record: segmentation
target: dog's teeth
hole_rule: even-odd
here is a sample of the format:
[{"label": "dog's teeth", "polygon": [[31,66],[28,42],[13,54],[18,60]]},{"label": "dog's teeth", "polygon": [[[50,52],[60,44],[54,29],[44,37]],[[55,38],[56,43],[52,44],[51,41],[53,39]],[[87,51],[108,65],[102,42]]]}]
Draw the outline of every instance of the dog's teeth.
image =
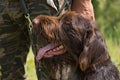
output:
[{"label": "dog's teeth", "polygon": [[55,51],[56,51],[56,47],[55,49],[52,50]]},{"label": "dog's teeth", "polygon": [[60,44],[59,49],[63,49],[64,47],[65,46],[61,45]]},{"label": "dog's teeth", "polygon": [[54,52],[64,48],[64,47],[65,46],[61,45],[58,47],[53,49],[52,51],[54,51]]},{"label": "dog's teeth", "polygon": [[48,51],[51,52],[52,52],[52,50]]},{"label": "dog's teeth", "polygon": [[60,50],[59,46],[58,48],[57,46],[56,50]]}]

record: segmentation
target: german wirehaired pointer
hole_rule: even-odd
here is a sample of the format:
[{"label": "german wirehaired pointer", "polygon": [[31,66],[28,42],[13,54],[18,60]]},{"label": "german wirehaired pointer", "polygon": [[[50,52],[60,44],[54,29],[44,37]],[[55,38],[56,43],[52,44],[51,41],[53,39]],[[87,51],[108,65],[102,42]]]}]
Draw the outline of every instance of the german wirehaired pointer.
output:
[{"label": "german wirehaired pointer", "polygon": [[58,17],[47,16],[41,15],[37,17],[33,20],[34,25],[33,30],[34,33],[38,38],[41,42],[41,46],[42,46],[39,50],[36,59],[37,61],[41,61],[45,67],[48,76],[50,80],[120,80],[119,73],[119,71],[111,60],[104,40],[98,28],[94,22],[85,18],[78,14],[74,12],[66,12],[64,14],[57,18]]}]

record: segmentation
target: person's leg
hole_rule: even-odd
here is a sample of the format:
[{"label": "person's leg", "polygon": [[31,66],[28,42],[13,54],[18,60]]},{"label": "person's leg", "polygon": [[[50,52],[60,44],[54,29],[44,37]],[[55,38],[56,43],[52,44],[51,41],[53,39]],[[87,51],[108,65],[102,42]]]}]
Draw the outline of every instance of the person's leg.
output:
[{"label": "person's leg", "polygon": [[[55,15],[56,12],[52,7],[48,6],[47,2],[46,4],[46,0],[37,0],[33,1],[28,4],[27,4],[29,11],[31,17],[30,17],[32,21],[36,16],[41,15]],[[39,64],[35,61],[37,60],[34,60],[35,64],[36,72],[38,80],[50,80],[49,77],[49,76],[46,72],[46,68],[45,70],[44,65]],[[39,49],[41,45],[41,43],[39,43],[40,41],[35,42],[37,43],[36,47],[37,45],[37,49]],[[33,49],[34,55],[36,55],[35,51]],[[40,68],[41,70],[42,71],[39,70]]]},{"label": "person's leg", "polygon": [[24,80],[26,79],[25,74],[25,70],[24,66],[26,62],[27,52],[28,54],[29,48],[29,40],[26,27],[24,24],[25,18],[24,20],[23,14],[19,11],[21,11],[19,7],[19,2],[4,2],[7,0],[4,0],[0,1],[0,80]]}]

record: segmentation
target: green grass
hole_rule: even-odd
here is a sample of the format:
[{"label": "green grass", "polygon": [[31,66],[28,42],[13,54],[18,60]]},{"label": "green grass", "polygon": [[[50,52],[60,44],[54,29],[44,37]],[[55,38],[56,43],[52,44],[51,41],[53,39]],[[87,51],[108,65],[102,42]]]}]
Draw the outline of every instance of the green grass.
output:
[{"label": "green grass", "polygon": [[112,40],[108,39],[106,39],[106,43],[111,57],[112,61],[115,63],[119,70],[120,70],[120,45],[118,45],[114,43],[113,42]]},{"label": "green grass", "polygon": [[[120,46],[118,46],[118,45],[113,43],[112,40],[108,39],[106,39],[107,46],[110,53],[111,58],[112,60],[116,65],[119,69],[120,71]],[[26,69],[27,73],[27,77],[28,79],[26,80],[37,80],[34,66],[34,60],[33,62],[34,58],[33,54],[30,48],[29,56],[28,54]]]},{"label": "green grass", "polygon": [[37,80],[35,69],[34,58],[34,56],[31,49],[30,50],[30,51],[27,58],[26,70],[27,74],[27,80]]}]

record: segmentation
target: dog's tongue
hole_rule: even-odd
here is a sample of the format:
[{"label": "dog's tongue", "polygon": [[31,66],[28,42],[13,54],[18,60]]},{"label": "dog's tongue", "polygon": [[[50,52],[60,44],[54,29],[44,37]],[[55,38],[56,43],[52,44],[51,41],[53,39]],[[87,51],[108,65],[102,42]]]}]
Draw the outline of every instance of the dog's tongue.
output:
[{"label": "dog's tongue", "polygon": [[[51,43],[49,44],[44,47],[40,48],[40,51],[39,49],[38,53],[36,57],[36,59],[38,62],[41,58],[42,60],[42,58],[44,55],[44,54],[51,50],[59,44]],[[51,53],[52,53],[52,52],[51,51]]]},{"label": "dog's tongue", "polygon": [[40,48],[36,57],[36,61],[39,62],[39,60],[40,60],[44,57],[45,58],[49,58],[55,55],[60,55],[66,52],[66,50],[63,45],[54,43],[51,43],[42,48]]}]

